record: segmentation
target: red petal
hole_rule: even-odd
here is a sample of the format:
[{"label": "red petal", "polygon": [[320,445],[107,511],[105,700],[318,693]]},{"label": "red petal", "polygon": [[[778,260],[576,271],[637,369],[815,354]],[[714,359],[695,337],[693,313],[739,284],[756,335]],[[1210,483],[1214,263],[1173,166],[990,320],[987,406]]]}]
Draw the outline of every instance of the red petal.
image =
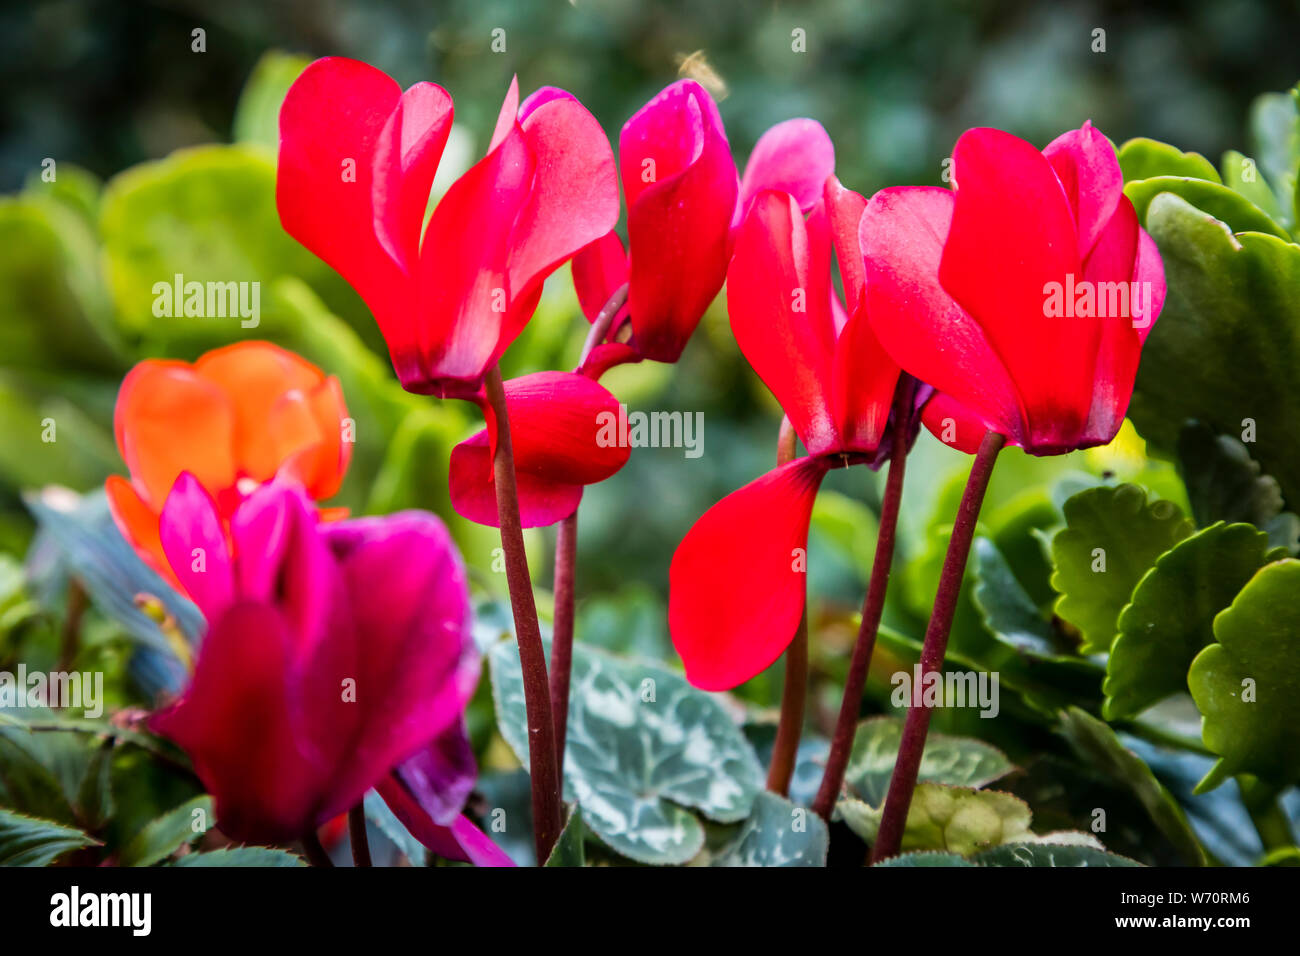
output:
[{"label": "red petal", "polygon": [[588,321],[593,321],[616,290],[628,281],[628,266],[623,244],[617,233],[612,230],[583,248],[573,259],[571,265],[573,280],[581,308]]},{"label": "red petal", "polygon": [[[954,149],[954,195],[952,220],[939,269],[941,285],[979,323],[1015,383],[1028,424],[1029,438],[1024,447],[1036,454],[1056,453],[1075,447],[1083,431],[1092,401],[1094,364],[1100,332],[1096,319],[1047,315],[1048,291],[1053,282],[1064,288],[1081,274],[1075,219],[1060,182],[1046,158],[1029,143],[999,130],[976,129],[965,132]],[[956,391],[931,381],[935,387],[961,398]]]},{"label": "red petal", "polygon": [[784,193],[764,192],[757,197],[739,232],[734,256],[728,271],[728,311],[739,348],[780,403],[811,455],[818,455],[837,448],[840,443],[829,399],[836,337],[829,302],[829,272],[822,276],[814,270],[813,240],[793,198]]},{"label": "red petal", "polygon": [[760,192],[769,189],[788,193],[793,196],[801,209],[806,213],[821,198],[826,180],[834,171],[835,159],[832,141],[820,123],[812,119],[796,118],[776,124],[760,137],[746,165],[741,183],[739,206],[741,216],[746,215],[749,205]]},{"label": "red petal", "polygon": [[922,413],[922,422],[929,431],[942,442],[964,453],[971,454],[977,452],[985,435],[990,429],[990,424],[970,409],[943,393],[936,393],[926,404]]},{"label": "red petal", "polygon": [[998,423],[1006,434],[1017,437],[1022,431],[1017,393],[1008,373],[981,328],[941,287],[937,276],[952,213],[953,197],[948,190],[929,187],[896,187],[879,191],[870,201],[861,221],[860,234],[866,272],[866,316],[880,342],[902,369]]},{"label": "red petal", "polygon": [[[583,486],[609,478],[626,464],[631,451],[622,440],[620,406],[612,394],[584,374],[543,371],[505,382],[522,522],[525,527],[545,526],[569,516],[579,503]],[[454,448],[450,465],[450,495],[454,509],[465,518],[490,526],[498,526],[489,436],[496,424],[488,409],[489,427]]]},{"label": "red petal", "polygon": [[832,175],[826,180],[823,197],[830,224],[831,233],[843,284],[847,311],[851,314],[857,311],[865,290],[865,272],[859,235],[861,221],[867,202],[863,196],[845,187]]},{"label": "red petal", "polygon": [[692,684],[706,690],[731,689],[761,672],[782,654],[794,635],[805,605],[807,535],[812,505],[827,466],[815,459],[805,457],[782,466],[723,499],[696,522],[676,550],[670,569],[669,621],[672,638]]},{"label": "red petal", "polygon": [[1057,175],[1074,212],[1077,225],[1079,257],[1083,259],[1088,254],[1114,214],[1123,190],[1123,176],[1114,149],[1104,135],[1094,128],[1089,121],[1081,129],[1068,131],[1049,144],[1043,151]]},{"label": "red petal", "polygon": [[[677,361],[701,317],[722,286],[727,267],[731,219],[736,205],[736,173],[723,127],[712,99],[696,82],[684,80],[669,86],[627,122],[620,139],[620,163],[629,206],[628,227],[630,251],[629,301],[636,346],[646,357],[665,362]],[[645,173],[652,167],[655,178],[645,183]]]}]

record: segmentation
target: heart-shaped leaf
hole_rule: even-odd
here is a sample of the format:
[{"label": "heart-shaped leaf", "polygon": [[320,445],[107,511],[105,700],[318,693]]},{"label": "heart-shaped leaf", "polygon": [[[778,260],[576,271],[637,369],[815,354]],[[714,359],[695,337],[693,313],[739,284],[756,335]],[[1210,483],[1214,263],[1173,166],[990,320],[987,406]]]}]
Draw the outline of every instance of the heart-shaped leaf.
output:
[{"label": "heart-shaped leaf", "polygon": [[1192,532],[1193,526],[1170,501],[1148,502],[1145,491],[1133,485],[1090,488],[1071,497],[1063,506],[1067,526],[1053,537],[1051,547],[1056,570],[1051,582],[1060,594],[1055,613],[1081,630],[1085,654],[1108,651],[1117,632],[1117,619],[1140,578],[1162,553]]},{"label": "heart-shaped leaf", "polygon": [[[683,677],[659,665],[618,658],[579,644],[574,646],[564,772],[566,798],[580,804],[584,824],[615,850],[638,861],[658,864],[685,863],[701,849],[705,837],[700,822],[685,807],[696,809],[714,821],[735,822],[747,818],[762,786],[762,770],[744,734],[715,698],[690,686]],[[528,765],[525,704],[517,647],[502,641],[488,652],[500,731],[524,765]]]},{"label": "heart-shaped leaf", "polygon": [[1249,524],[1226,524],[1219,522],[1181,541],[1159,557],[1133,590],[1131,602],[1121,613],[1118,622],[1119,631],[1107,663],[1104,712],[1107,719],[1129,718],[1169,695],[1186,691],[1186,671],[1199,651],[1214,640],[1213,620],[1269,558],[1268,536]]},{"label": "heart-shaped leaf", "polygon": [[716,858],[711,865],[722,867],[812,867],[825,866],[829,845],[829,831],[824,821],[806,808],[795,806],[790,800],[764,790],[756,798],[752,813],[742,826],[738,839]]},{"label": "heart-shaped leaf", "polygon": [[1221,757],[1196,789],[1201,793],[1240,773],[1250,773],[1279,784],[1300,782],[1300,600],[1300,560],[1287,559],[1265,566],[1245,585],[1230,606],[1216,617],[1213,629],[1218,642],[1203,649],[1193,661],[1187,678],[1191,693],[1203,716],[1202,735],[1205,745]]},{"label": "heart-shaped leaf", "polygon": [[1136,867],[1141,866],[1137,861],[1090,846],[1069,844],[1023,843],[999,846],[977,854],[974,859],[977,864],[985,866],[1002,867]]},{"label": "heart-shaped leaf", "polygon": [[[918,776],[920,781],[979,789],[1016,769],[1001,751],[977,739],[933,733],[927,737]],[[857,726],[844,781],[860,799],[874,806],[880,806],[887,793],[902,736],[903,719],[884,716],[865,719]]]}]

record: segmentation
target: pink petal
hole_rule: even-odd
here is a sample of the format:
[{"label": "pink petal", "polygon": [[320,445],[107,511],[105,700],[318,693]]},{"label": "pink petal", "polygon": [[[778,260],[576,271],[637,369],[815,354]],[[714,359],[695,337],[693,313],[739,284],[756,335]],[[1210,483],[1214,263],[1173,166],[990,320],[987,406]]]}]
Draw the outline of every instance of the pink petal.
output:
[{"label": "pink petal", "polygon": [[860,234],[866,274],[866,316],[881,345],[903,370],[995,421],[1007,435],[1020,436],[1022,429],[1018,397],[1008,372],[980,326],[939,285],[939,266],[952,215],[953,197],[948,190],[930,187],[895,187],[880,191],[870,200],[861,221]]},{"label": "pink petal", "polygon": [[776,124],[760,137],[746,165],[741,182],[737,218],[743,218],[750,204],[761,191],[770,189],[788,193],[794,197],[801,210],[807,212],[821,198],[825,181],[834,171],[835,161],[833,143],[821,124],[812,119],[796,118]]},{"label": "pink petal", "polygon": [[166,499],[160,518],[160,539],[169,564],[178,581],[210,623],[231,604],[234,594],[234,581],[230,555],[221,518],[214,501],[198,480],[188,472],[183,472],[177,479]]},{"label": "pink petal", "polygon": [[439,826],[423,809],[395,773],[385,778],[375,788],[398,819],[416,839],[435,854],[445,859],[462,862],[470,862],[477,866],[516,866],[514,862],[465,816],[458,817],[450,827]]},{"label": "pink petal", "polygon": [[[822,219],[822,241],[818,243],[803,219],[791,195],[768,191],[757,196],[737,236],[735,253],[728,271],[728,307],[732,328],[740,349],[780,403],[810,454],[819,455],[839,447],[830,396],[835,333],[829,302],[829,249],[814,251],[814,246],[829,246],[829,234]],[[819,271],[813,263],[819,257],[827,266]]]},{"label": "pink petal", "polygon": [[795,634],[805,604],[807,536],[813,501],[828,466],[814,458],[802,458],[780,467],[723,499],[696,522],[678,547],[670,568],[669,621],[673,642],[684,663],[689,682],[705,690],[728,690],[760,673],[781,655]]}]

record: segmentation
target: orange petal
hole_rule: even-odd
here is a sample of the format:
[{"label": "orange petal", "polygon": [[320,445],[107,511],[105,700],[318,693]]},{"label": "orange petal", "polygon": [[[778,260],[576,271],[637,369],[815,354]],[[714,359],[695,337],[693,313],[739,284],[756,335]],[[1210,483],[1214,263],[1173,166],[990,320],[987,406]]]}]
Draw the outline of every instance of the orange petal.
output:
[{"label": "orange petal", "polygon": [[111,475],[106,482],[105,489],[110,511],[116,525],[123,536],[145,562],[174,584],[176,580],[170,569],[160,540],[159,517],[140,496],[131,483],[119,475]]},{"label": "orange petal", "polygon": [[231,452],[235,414],[223,390],[199,377],[189,366],[180,362],[145,360],[132,369],[123,381],[115,411],[115,428],[120,452],[144,501],[160,507],[180,471],[189,471],[216,496],[234,485],[236,474]]}]

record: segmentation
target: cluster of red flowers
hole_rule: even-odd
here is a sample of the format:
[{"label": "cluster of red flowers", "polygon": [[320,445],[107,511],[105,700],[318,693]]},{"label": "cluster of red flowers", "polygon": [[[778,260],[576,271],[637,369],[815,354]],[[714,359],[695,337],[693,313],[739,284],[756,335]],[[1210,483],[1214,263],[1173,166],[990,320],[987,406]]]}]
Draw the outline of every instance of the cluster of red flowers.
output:
[{"label": "cluster of red flowers", "polygon": [[[774,395],[805,452],[719,502],[690,530],[671,564],[670,628],[690,681],[705,689],[731,688],[765,669],[790,645],[804,612],[803,550],[816,488],[830,469],[860,464],[898,469],[921,423],[963,451],[1015,443],[1031,454],[1054,454],[1112,440],[1127,409],[1142,344],[1164,299],[1162,263],[1127,198],[1112,145],[1090,125],[1065,133],[1043,151],[999,130],[970,129],[954,147],[952,188],[896,187],[866,199],[838,182],[830,137],[811,119],[790,120],[767,131],[739,176],[716,103],[698,83],[683,79],[658,94],[622,127],[616,158],[600,125],[569,92],[544,87],[522,101],[512,83],[485,154],[426,212],[453,116],[451,95],[429,82],[404,91],[386,74],[357,61],[328,57],[306,68],[282,108],[277,200],[284,228],[348,280],[374,312],[402,386],[413,392],[474,402],[487,426],[452,452],[449,494],[457,513],[510,534],[572,517],[586,485],[609,478],[627,462],[629,449],[597,441],[599,415],[619,408],[599,377],[622,362],[675,362],[725,280],[731,325],[742,352]],[[337,382],[300,359],[265,343],[245,343],[185,363],[145,361],[122,384],[116,437],[132,478],[109,481],[117,523],[145,557],[196,600],[209,622],[191,685],[153,724],[186,748],[215,799],[222,828],[237,839],[286,840],[309,831],[376,788],[415,834],[446,856],[502,862],[460,812],[474,775],[461,713],[477,678],[463,568],[444,528],[429,514],[346,520],[309,504],[333,495],[347,466],[346,412]],[[545,279],[568,261],[591,332],[576,371],[542,370],[502,383],[496,365],[536,310]],[[1054,317],[1043,307],[1049,286],[1146,283],[1150,314],[1138,314],[1135,295],[1115,315]],[[511,580],[523,656],[528,613]],[[626,246],[617,232],[620,179],[627,212]],[[502,488],[502,453],[511,457],[515,487]],[[534,760],[534,813],[547,786]],[[530,699],[529,726],[550,726]]]}]

